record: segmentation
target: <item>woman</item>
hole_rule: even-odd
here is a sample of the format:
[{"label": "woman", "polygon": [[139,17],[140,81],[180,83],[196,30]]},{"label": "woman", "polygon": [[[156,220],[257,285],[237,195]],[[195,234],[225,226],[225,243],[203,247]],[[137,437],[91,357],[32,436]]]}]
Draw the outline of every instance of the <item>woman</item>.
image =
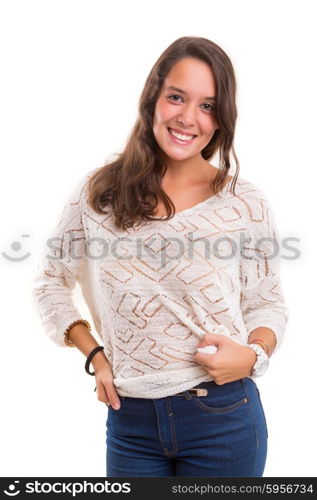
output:
[{"label": "woman", "polygon": [[[138,118],[124,150],[113,162],[89,172],[77,185],[52,235],[58,239],[59,246],[46,256],[34,286],[34,294],[46,332],[59,345],[75,346],[87,357],[86,372],[91,361],[93,366],[98,399],[109,406],[107,417],[107,476],[262,476],[267,454],[267,426],[255,378],[264,374],[270,357],[281,344],[288,316],[280,283],[276,231],[271,209],[263,193],[251,183],[238,178],[239,165],[233,145],[237,112],[235,100],[236,85],[233,67],[228,57],[219,46],[207,39],[198,37],[182,37],[170,45],[159,58],[150,72],[140,98]],[[71,291],[77,280],[80,284],[97,332],[104,345],[100,347],[90,332],[90,324],[82,319],[72,300]],[[229,176],[231,153],[237,163],[235,177]],[[220,157],[218,167],[208,163],[216,154]]]}]

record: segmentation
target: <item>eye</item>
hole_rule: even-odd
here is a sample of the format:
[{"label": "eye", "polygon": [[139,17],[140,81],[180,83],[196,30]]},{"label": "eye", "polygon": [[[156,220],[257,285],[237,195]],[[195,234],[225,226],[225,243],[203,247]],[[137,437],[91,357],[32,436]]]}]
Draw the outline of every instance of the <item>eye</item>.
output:
[{"label": "eye", "polygon": [[208,108],[204,108],[208,111],[214,111],[215,107],[215,106],[209,103],[204,103],[203,106],[205,105],[210,107]]},{"label": "eye", "polygon": [[[181,99],[183,98],[179,95],[173,94],[174,95],[170,95],[169,94],[168,99],[170,99],[174,101],[177,99],[177,98],[181,98]],[[174,99],[175,97],[176,99]]]}]

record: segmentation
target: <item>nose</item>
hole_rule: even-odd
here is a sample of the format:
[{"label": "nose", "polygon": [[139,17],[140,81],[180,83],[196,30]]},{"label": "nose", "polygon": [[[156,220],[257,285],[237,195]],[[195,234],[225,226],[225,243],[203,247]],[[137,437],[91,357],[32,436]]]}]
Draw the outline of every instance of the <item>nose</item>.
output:
[{"label": "nose", "polygon": [[194,125],[195,121],[195,114],[194,107],[189,105],[187,106],[182,108],[182,113],[180,113],[177,120],[185,126],[188,127]]}]

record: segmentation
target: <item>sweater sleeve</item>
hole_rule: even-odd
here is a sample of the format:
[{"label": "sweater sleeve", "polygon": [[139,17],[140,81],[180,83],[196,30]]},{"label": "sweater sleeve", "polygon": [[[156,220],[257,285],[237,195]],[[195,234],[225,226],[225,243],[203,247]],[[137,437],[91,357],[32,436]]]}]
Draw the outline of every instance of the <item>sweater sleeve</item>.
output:
[{"label": "sweater sleeve", "polygon": [[241,297],[240,304],[241,310],[248,334],[258,327],[268,327],[275,333],[277,343],[274,352],[280,347],[283,340],[289,315],[289,311],[285,303],[280,277],[280,249],[278,232],[270,204],[262,193],[253,202],[249,214],[250,220],[249,229],[246,233],[246,240],[241,246],[240,276],[241,286]]},{"label": "sweater sleeve", "polygon": [[68,326],[74,321],[82,318],[73,301],[72,292],[76,282],[80,280],[81,269],[85,262],[84,254],[85,242],[85,233],[82,220],[81,203],[85,182],[87,175],[76,186],[63,209],[56,225],[44,245],[44,250],[41,263],[38,267],[38,272],[35,278],[32,292],[45,332],[57,345],[66,347],[64,340],[64,333]]}]

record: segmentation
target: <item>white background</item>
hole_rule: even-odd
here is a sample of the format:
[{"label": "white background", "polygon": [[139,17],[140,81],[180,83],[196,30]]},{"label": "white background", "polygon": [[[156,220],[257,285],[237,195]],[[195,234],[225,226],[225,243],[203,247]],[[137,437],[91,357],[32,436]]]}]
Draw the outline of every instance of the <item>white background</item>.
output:
[{"label": "white background", "polygon": [[[239,114],[235,144],[241,167],[240,176],[258,185],[271,203],[281,236],[298,238],[301,255],[297,260],[282,260],[281,271],[286,301],[291,313],[283,346],[271,359],[269,371],[258,382],[269,428],[269,447],[264,476],[316,476],[316,414],[314,408],[316,393],[316,209],[316,46],[314,1],[239,1],[235,0],[163,2],[80,0],[17,0],[0,2],[1,94],[1,253],[0,257],[1,277],[1,476],[106,476],[106,406],[97,400],[93,378],[84,373],[84,356],[76,349],[60,348],[45,336],[31,293],[43,244],[75,184],[91,169],[100,166],[123,146],[136,118],[137,102],[150,69],[163,50],[179,36],[203,36],[219,44],[232,60],[237,75]],[[84,317],[91,319],[77,286],[74,299]],[[17,262],[7,259],[22,257],[29,253],[28,257]]]}]

